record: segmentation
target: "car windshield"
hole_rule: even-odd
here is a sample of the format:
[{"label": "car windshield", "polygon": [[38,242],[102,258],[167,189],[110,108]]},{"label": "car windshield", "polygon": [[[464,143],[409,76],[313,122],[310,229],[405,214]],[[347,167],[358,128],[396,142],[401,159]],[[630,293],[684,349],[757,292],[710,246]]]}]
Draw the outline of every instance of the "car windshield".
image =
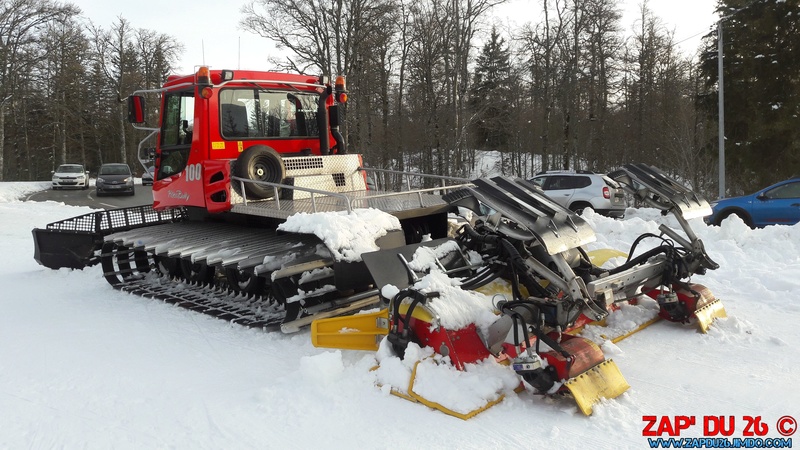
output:
[{"label": "car windshield", "polygon": [[83,171],[82,166],[76,165],[61,165],[63,166],[59,166],[56,172],[63,173],[82,173]]},{"label": "car windshield", "polygon": [[102,166],[99,172],[100,175],[126,175],[130,174],[130,169],[125,165],[111,165],[107,166]]}]

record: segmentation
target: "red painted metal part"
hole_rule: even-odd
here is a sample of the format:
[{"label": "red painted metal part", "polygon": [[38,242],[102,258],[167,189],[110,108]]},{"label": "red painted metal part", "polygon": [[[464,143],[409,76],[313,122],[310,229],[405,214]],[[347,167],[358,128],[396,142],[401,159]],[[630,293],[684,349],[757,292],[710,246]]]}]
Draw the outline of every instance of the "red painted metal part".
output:
[{"label": "red painted metal part", "polygon": [[449,356],[453,365],[460,370],[464,370],[464,364],[476,363],[492,356],[479,336],[475,325],[471,324],[459,330],[449,330],[442,327],[432,327],[430,323],[412,317],[409,326],[414,332],[421,347],[429,346],[438,354]]},{"label": "red painted metal part", "polygon": [[[684,304],[688,313],[693,315],[697,309],[715,300],[713,293],[706,286],[699,284],[689,284],[689,290],[682,287],[677,287],[673,286],[673,290],[677,295],[678,301]],[[658,289],[653,289],[645,294],[656,300],[661,291]],[[659,316],[663,319],[675,322],[663,308],[659,312]],[[696,296],[692,291],[696,292],[700,295]]]},{"label": "red painted metal part", "polygon": [[[430,323],[411,317],[410,326],[422,347],[429,346],[438,354],[449,356],[454,366],[459,370],[463,370],[465,364],[475,363],[493,356],[486,347],[479,335],[476,327],[473,323],[459,330],[449,330],[442,327],[431,327]],[[560,380],[565,380],[576,376],[604,361],[605,357],[597,344],[585,338],[552,332],[548,335],[572,356],[568,358],[554,350],[542,351],[539,355],[555,368]],[[513,345],[505,346],[507,356],[513,358],[517,356],[519,352]],[[536,342],[534,337],[531,342]]]},{"label": "red painted metal part", "polygon": [[[597,344],[587,339],[580,337],[561,333],[559,345],[567,352],[571,354],[571,358],[568,359],[558,352],[551,350],[540,353],[540,356],[547,361],[549,365],[554,366],[560,380],[565,380],[579,375],[604,361],[605,357]],[[549,336],[558,342],[559,335],[555,333],[550,333]]]},{"label": "red painted metal part", "polygon": [[[161,209],[178,206],[191,206],[205,208],[212,213],[230,210],[230,162],[236,160],[243,151],[254,145],[266,145],[280,154],[305,154],[320,155],[320,140],[314,137],[249,138],[245,137],[226,139],[221,135],[219,93],[226,89],[245,88],[254,89],[253,81],[258,79],[258,86],[269,89],[292,91],[298,90],[321,95],[324,88],[318,85],[319,81],[316,77],[276,72],[248,71],[234,70],[236,80],[222,85],[222,70],[210,70],[210,98],[203,98],[195,81],[195,75],[170,76],[164,86],[168,93],[162,97],[161,112],[165,111],[164,98],[171,92],[194,91],[194,110],[191,148],[186,166],[183,171],[171,177],[155,180],[153,185],[154,209]],[[325,100],[328,107],[335,103],[332,95]],[[160,155],[160,144],[158,144],[156,155]],[[333,135],[329,134],[329,140],[333,143]],[[161,142],[160,133],[156,141]],[[222,173],[222,180],[217,176]]]}]

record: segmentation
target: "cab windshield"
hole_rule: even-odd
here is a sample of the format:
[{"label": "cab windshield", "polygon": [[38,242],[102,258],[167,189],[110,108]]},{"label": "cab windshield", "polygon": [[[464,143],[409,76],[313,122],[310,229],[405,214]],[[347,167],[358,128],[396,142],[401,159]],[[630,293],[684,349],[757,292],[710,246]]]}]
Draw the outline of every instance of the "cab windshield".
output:
[{"label": "cab windshield", "polygon": [[220,91],[220,126],[222,136],[226,138],[260,138],[317,137],[319,133],[317,122],[317,104],[319,97],[317,93],[270,91],[255,89],[237,89],[231,88]]}]

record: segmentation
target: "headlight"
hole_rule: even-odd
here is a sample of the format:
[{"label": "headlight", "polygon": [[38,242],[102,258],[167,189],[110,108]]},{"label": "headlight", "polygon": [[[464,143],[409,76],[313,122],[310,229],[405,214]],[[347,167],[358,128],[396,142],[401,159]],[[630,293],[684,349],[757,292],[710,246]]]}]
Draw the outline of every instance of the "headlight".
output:
[{"label": "headlight", "polygon": [[55,176],[53,176],[52,179],[52,181],[59,181],[59,177]]},{"label": "headlight", "polygon": [[130,177],[129,177],[122,180],[126,183],[130,183],[132,182],[132,178]]},{"label": "headlight", "polygon": [[85,177],[85,175],[81,175],[77,176],[77,179],[84,179]]},{"label": "headlight", "polygon": [[96,179],[96,183],[104,183],[104,179],[99,177]]}]

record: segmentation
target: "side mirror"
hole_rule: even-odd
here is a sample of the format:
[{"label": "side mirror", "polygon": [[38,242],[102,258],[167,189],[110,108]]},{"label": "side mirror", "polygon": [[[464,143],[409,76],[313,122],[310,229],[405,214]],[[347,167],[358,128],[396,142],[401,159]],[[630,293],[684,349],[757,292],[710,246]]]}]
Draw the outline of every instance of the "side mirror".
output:
[{"label": "side mirror", "polygon": [[755,197],[761,201],[765,201],[769,199],[769,197],[764,193],[762,193]]},{"label": "side mirror", "polygon": [[133,95],[128,97],[128,122],[135,124],[140,124],[145,122],[145,100],[143,96],[139,95]]},{"label": "side mirror", "polygon": [[145,153],[147,160],[151,162],[155,160],[156,152],[156,151],[155,147],[150,147],[145,150]]}]

